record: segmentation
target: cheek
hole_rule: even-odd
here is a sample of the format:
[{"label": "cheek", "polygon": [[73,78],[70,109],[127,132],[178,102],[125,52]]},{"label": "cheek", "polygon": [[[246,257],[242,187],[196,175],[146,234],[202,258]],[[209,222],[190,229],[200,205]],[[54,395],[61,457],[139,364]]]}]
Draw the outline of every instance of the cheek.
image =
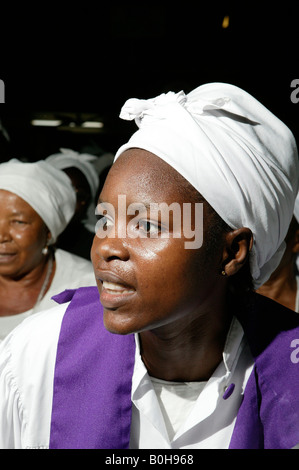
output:
[{"label": "cheek", "polygon": [[180,307],[185,304],[194,305],[203,302],[213,288],[215,277],[216,268],[202,248],[195,250],[185,249],[183,241],[178,240],[172,240],[169,246],[164,246],[164,250],[145,250],[144,257],[141,264],[142,268],[137,270],[141,273],[142,282],[138,285],[143,289],[142,294],[150,301],[149,297],[152,296],[162,305],[170,305]]},{"label": "cheek", "polygon": [[38,229],[31,228],[26,230],[20,231],[14,231],[13,237],[18,246],[22,251],[27,252],[33,253],[41,251],[45,245],[45,241],[46,237],[43,229],[38,230]]},{"label": "cheek", "polygon": [[137,277],[138,285],[143,296],[147,295],[156,297],[159,302],[169,301],[169,297],[184,296],[184,292],[191,291],[194,285],[198,286],[198,280],[200,276],[199,268],[200,262],[195,258],[195,254],[184,248],[184,244],[182,240],[174,239],[164,239],[155,244],[153,240],[146,244],[135,249],[134,253],[138,262]]},{"label": "cheek", "polygon": [[169,258],[169,256],[172,257],[173,247],[172,249],[173,240],[165,238],[165,239],[160,238],[159,240],[151,239],[139,239],[134,243],[134,247],[132,251],[134,259],[138,260],[138,264],[143,265],[147,265],[147,269],[155,268],[160,269],[163,262],[165,263]]}]

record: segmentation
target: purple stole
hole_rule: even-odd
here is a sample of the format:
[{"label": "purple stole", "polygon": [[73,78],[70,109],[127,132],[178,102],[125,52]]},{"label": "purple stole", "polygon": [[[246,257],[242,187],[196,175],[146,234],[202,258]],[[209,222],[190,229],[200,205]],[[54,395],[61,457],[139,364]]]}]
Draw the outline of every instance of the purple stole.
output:
[{"label": "purple stole", "polygon": [[59,304],[72,300],[63,319],[58,346],[54,380],[53,401],[50,440],[50,449],[72,449],[105,448],[115,449],[128,448],[130,432],[131,408],[131,381],[135,357],[135,342],[134,335],[124,336],[110,334],[103,326],[102,307],[99,301],[99,294],[96,287],[65,291],[54,298]]},{"label": "purple stole", "polygon": [[[103,312],[96,286],[72,290],[68,290],[54,297],[58,303],[70,302],[63,319],[58,345],[55,369],[50,441],[50,449],[125,449],[129,448],[131,418],[131,385],[135,355],[135,344],[134,335],[122,336],[109,333],[104,327],[102,316]],[[238,318],[243,327],[255,359],[255,366],[248,381],[239,411],[230,444],[231,449],[290,448],[299,443],[299,407],[298,402],[299,380],[299,364],[294,364],[291,360],[291,341],[299,337],[299,315],[255,293]]]}]

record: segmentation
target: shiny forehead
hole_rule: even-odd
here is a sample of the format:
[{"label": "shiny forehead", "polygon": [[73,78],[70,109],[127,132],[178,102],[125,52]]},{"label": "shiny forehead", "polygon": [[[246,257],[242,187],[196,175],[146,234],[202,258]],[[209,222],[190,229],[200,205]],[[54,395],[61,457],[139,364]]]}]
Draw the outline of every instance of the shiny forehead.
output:
[{"label": "shiny forehead", "polygon": [[163,160],[156,155],[143,149],[133,148],[127,150],[120,155],[113,165],[108,175],[107,181],[110,173],[112,175],[116,174],[121,178],[125,178],[128,171],[130,172],[130,181],[135,184],[152,186],[153,182],[156,190],[161,191],[167,189],[177,193],[181,199],[182,195],[188,201],[204,202],[204,198],[200,194],[180,173]]}]

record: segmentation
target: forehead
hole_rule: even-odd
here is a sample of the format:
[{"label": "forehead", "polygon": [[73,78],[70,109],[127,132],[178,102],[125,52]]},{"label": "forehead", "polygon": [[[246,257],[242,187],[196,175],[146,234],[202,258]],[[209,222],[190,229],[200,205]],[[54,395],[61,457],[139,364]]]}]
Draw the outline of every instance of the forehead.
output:
[{"label": "forehead", "polygon": [[112,167],[108,175],[102,193],[103,197],[107,190],[116,189],[118,193],[126,194],[130,192],[140,195],[142,194],[152,200],[158,201],[162,201],[170,199],[179,202],[186,202],[192,198],[199,195],[197,191],[173,168],[157,156],[145,150],[133,148],[126,151],[118,158]]},{"label": "forehead", "polygon": [[36,213],[34,209],[23,199],[16,194],[6,190],[0,189],[0,199],[1,203],[0,206],[3,208],[9,208],[9,210],[15,210],[20,212],[29,213],[31,214]]}]

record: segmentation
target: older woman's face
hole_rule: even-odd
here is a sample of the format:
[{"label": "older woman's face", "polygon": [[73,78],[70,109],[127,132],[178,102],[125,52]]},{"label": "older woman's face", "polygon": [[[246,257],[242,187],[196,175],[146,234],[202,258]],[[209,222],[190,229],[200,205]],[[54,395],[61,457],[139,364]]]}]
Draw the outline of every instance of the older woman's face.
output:
[{"label": "older woman's face", "polygon": [[46,245],[48,230],[42,219],[29,204],[15,194],[5,190],[0,190],[0,275],[16,277],[26,274],[39,264],[43,258],[42,250]]},{"label": "older woman's face", "polygon": [[[203,246],[197,249],[186,249],[184,236],[177,238],[170,236],[162,237],[163,227],[159,227],[160,219],[150,218],[149,213],[140,212],[138,217],[133,220],[133,215],[127,217],[127,237],[120,236],[119,231],[123,230],[123,221],[120,221],[119,195],[125,196],[126,208],[132,203],[141,203],[147,207],[152,203],[165,203],[169,205],[175,202],[181,206],[188,201],[174,176],[175,171],[159,158],[140,149],[133,149],[125,152],[116,162],[108,175],[100,197],[103,210],[108,207],[105,221],[108,231],[118,227],[115,236],[102,238],[95,236],[92,248],[91,255],[104,312],[104,322],[107,329],[115,333],[126,334],[164,326],[173,321],[206,313],[218,279],[221,260],[222,250],[215,250],[212,258],[205,248],[205,239],[207,235],[211,216],[204,210],[203,223]],[[149,234],[160,232],[157,238],[152,238]],[[170,223],[168,231],[173,232],[173,227]],[[139,237],[138,232],[146,235],[146,237]],[[112,207],[116,208],[113,215]]]}]

